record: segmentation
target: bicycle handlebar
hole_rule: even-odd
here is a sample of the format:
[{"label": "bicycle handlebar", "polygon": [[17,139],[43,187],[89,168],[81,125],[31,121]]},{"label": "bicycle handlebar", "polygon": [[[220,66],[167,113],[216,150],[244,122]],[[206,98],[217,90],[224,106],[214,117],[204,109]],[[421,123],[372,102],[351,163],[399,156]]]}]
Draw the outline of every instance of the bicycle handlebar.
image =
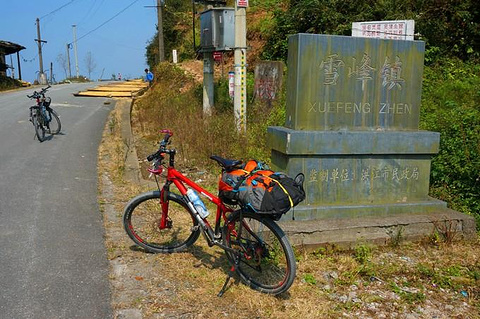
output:
[{"label": "bicycle handlebar", "polygon": [[163,129],[159,132],[161,133],[165,133],[164,137],[160,143],[159,148],[156,152],[146,157],[149,162],[156,159],[162,159],[164,158],[163,154],[175,154],[175,149],[166,149],[166,147],[169,143],[171,136],[173,136],[173,132],[167,129]]},{"label": "bicycle handlebar", "polygon": [[167,145],[168,145],[169,140],[172,135],[173,137],[173,132],[171,130],[165,129],[163,129],[159,132],[161,133],[165,133],[165,135],[163,139],[160,143],[161,148],[163,145],[164,147]]},{"label": "bicycle handlebar", "polygon": [[32,95],[27,95],[28,98],[37,98],[42,97],[51,86],[49,84],[46,88],[42,88],[40,92],[34,91]]}]

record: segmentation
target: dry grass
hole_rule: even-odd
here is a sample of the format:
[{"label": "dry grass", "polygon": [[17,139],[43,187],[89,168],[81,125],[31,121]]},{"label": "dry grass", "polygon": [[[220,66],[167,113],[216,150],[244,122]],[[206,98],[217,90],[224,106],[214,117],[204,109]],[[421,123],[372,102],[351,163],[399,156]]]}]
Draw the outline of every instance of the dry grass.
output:
[{"label": "dry grass", "polygon": [[[212,168],[214,164],[208,157],[213,154],[232,158],[256,158],[268,160],[270,153],[265,147],[266,129],[267,125],[277,125],[283,121],[283,109],[277,106],[270,107],[260,104],[250,105],[248,122],[249,128],[246,136],[237,133],[234,121],[233,110],[213,111],[213,116],[204,116],[201,103],[201,88],[192,77],[179,68],[164,64],[159,66],[156,72],[159,76],[154,89],[147,92],[135,105],[132,116],[135,136],[138,137],[138,151],[141,158],[154,150],[160,138],[159,130],[166,128],[174,131],[173,144],[179,152],[177,159],[178,166],[183,169],[202,168]],[[217,107],[222,110],[222,105]],[[191,89],[185,91],[186,87]]]},{"label": "dry grass", "polygon": [[[148,254],[135,248],[124,232],[121,220],[123,208],[129,199],[143,190],[140,186],[127,183],[123,180],[124,149],[119,127],[120,118],[114,110],[106,126],[99,156],[99,172],[102,180],[100,202],[105,211],[106,243],[112,268],[113,307],[118,313],[126,309],[136,309],[146,318],[170,317],[175,318],[215,318],[222,317],[247,318],[480,318],[480,242],[461,242],[453,240],[447,244],[439,237],[434,241],[428,238],[422,243],[413,243],[388,247],[371,247],[362,243],[352,250],[343,251],[331,246],[313,252],[296,251],[298,271],[294,284],[286,294],[276,297],[254,292],[236,279],[222,298],[216,297],[226,279],[228,266],[226,257],[221,249],[209,247],[201,237],[188,252],[173,254]],[[194,117],[199,113],[192,95],[166,92],[171,86],[161,92],[153,91],[137,104],[133,113],[138,152],[143,156],[155,149],[159,129],[169,127],[175,131],[174,144],[180,151],[181,169],[202,180],[214,190],[217,171],[204,164],[198,157],[209,157],[211,149],[224,147],[233,153],[234,146],[226,144],[224,137],[216,137],[215,132],[204,133],[208,123]],[[182,121],[195,121],[187,130]]]}]

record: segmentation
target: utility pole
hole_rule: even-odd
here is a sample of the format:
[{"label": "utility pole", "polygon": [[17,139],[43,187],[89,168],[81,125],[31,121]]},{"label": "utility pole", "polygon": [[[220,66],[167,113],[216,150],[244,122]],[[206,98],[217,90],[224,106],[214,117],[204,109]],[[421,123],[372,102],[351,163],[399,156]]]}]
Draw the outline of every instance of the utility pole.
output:
[{"label": "utility pole", "polygon": [[158,61],[159,63],[164,61],[165,59],[164,39],[163,28],[163,12],[164,0],[157,0],[157,4],[158,24],[158,38],[159,52]]},{"label": "utility pole", "polygon": [[53,62],[51,62],[50,65],[50,83],[53,84]]},{"label": "utility pole", "polygon": [[235,39],[234,62],[235,79],[234,86],[234,112],[236,125],[239,132],[246,133],[246,117],[247,103],[246,80],[246,22],[246,6],[248,5],[248,1],[236,0],[235,5]]},{"label": "utility pole", "polygon": [[12,79],[15,79],[15,69],[13,65],[13,60],[11,55],[10,54],[10,59],[11,75]]},{"label": "utility pole", "polygon": [[76,78],[79,78],[79,68],[78,64],[77,47],[76,30],[76,25],[72,25],[73,29],[73,33],[74,43],[73,41],[74,48],[75,64],[76,74]]},{"label": "utility pole", "polygon": [[47,43],[47,41],[41,40],[40,29],[40,25],[39,18],[36,19],[37,29],[37,39],[34,40],[37,41],[38,45],[39,65],[39,82],[42,86],[43,85],[47,84],[47,81],[46,76],[43,69],[43,64],[42,47],[42,43]]},{"label": "utility pole", "polygon": [[20,60],[19,52],[15,53],[17,54],[17,62],[19,77],[20,82],[22,79],[21,71]]},{"label": "utility pole", "polygon": [[67,58],[68,68],[68,73],[70,79],[72,77],[71,72],[70,54],[69,51],[70,48],[70,44],[67,44],[66,47]]}]

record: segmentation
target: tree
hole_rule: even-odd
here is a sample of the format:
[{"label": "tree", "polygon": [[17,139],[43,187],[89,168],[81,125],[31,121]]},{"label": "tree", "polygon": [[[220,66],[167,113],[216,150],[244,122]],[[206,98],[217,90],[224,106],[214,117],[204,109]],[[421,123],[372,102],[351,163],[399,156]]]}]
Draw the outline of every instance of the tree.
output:
[{"label": "tree", "polygon": [[[192,58],[195,56],[191,44],[191,34],[192,30],[191,23],[191,16],[192,2],[189,0],[181,0],[177,1],[170,1],[168,5],[164,7],[163,22],[164,47],[165,55],[165,60],[171,60],[171,53],[173,49],[178,49],[181,56]],[[154,70],[159,52],[158,43],[158,30],[146,46],[146,61],[150,69]]]},{"label": "tree", "polygon": [[96,62],[95,62],[91,52],[89,50],[86,55],[84,61],[88,74],[88,78],[91,79],[91,73],[95,70],[96,66]]},{"label": "tree", "polygon": [[67,69],[68,71],[68,62],[65,56],[61,53],[57,56],[56,60],[57,62],[61,67],[64,70],[65,74],[65,78],[68,78]]}]

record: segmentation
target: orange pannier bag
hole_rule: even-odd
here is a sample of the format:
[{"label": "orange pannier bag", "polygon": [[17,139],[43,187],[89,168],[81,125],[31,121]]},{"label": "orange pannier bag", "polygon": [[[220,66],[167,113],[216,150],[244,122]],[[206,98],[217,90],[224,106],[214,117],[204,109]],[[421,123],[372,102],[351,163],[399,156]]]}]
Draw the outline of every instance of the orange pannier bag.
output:
[{"label": "orange pannier bag", "polygon": [[305,199],[305,193],[303,189],[303,174],[299,174],[302,178],[297,181],[287,176],[286,174],[270,170],[266,164],[255,160],[249,160],[243,167],[232,171],[222,173],[219,182],[219,196],[226,204],[238,204],[259,213],[274,215],[277,218]]}]

